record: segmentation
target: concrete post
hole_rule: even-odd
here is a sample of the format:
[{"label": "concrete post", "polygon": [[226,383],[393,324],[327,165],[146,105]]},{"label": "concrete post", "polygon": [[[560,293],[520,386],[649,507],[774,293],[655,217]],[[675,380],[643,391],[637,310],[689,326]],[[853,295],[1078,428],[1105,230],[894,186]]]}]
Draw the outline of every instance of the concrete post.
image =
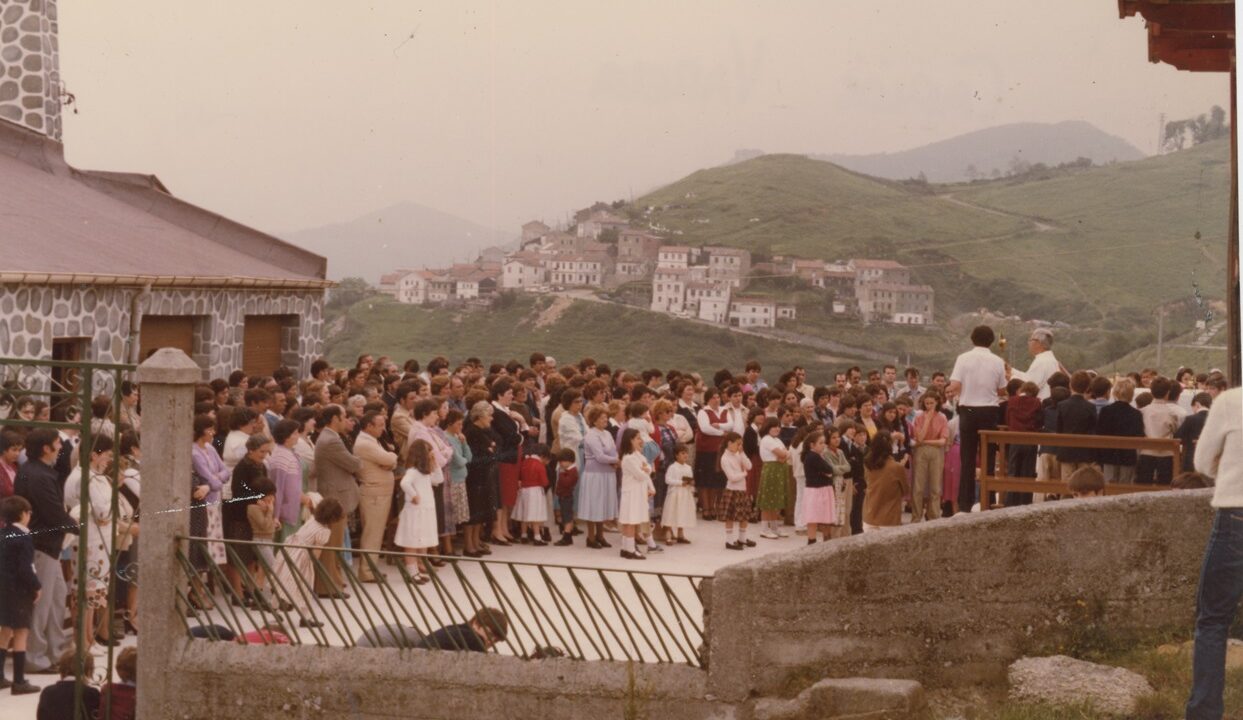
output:
[{"label": "concrete post", "polygon": [[185,642],[183,622],[178,615],[175,599],[177,586],[185,584],[175,556],[174,534],[188,534],[194,387],[201,377],[201,370],[182,350],[164,347],[139,366],[137,376],[142,389],[143,405],[143,484],[139,542],[140,582],[138,613],[142,627],[142,638],[138,666],[138,698],[137,717],[156,718],[171,699],[168,694],[172,653],[176,643]]}]

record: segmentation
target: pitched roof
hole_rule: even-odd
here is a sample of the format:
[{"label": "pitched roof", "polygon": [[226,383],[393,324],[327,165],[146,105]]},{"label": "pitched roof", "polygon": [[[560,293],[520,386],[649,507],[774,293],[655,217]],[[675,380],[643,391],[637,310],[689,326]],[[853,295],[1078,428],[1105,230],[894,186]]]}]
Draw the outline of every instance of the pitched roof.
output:
[{"label": "pitched roof", "polygon": [[0,278],[12,282],[57,282],[129,284],[325,288],[334,284],[326,280],[326,259],[281,240],[176,198],[152,175],[81,171],[65,163],[61,143],[0,120],[0,215],[4,216]]},{"label": "pitched roof", "polygon": [[851,262],[855,268],[872,269],[905,269],[905,266],[893,260],[871,259],[853,259]]}]

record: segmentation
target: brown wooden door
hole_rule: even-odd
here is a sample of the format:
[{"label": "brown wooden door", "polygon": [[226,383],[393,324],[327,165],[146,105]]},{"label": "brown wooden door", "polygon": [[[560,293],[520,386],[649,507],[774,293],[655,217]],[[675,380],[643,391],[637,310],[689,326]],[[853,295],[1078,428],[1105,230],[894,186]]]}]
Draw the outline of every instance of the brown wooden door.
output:
[{"label": "brown wooden door", "polygon": [[144,361],[157,350],[167,347],[179,349],[191,356],[193,352],[194,316],[174,316],[144,315],[141,321],[139,362]]},{"label": "brown wooden door", "polygon": [[283,316],[269,316],[249,315],[245,317],[242,370],[249,376],[269,376],[281,363],[281,335],[283,324]]}]

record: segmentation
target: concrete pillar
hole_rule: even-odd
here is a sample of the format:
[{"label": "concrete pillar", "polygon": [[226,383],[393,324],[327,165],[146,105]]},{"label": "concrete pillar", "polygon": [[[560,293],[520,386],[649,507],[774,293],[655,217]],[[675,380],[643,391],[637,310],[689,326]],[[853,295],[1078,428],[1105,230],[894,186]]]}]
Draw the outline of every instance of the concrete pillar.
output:
[{"label": "concrete pillar", "polygon": [[201,368],[180,350],[164,347],[139,366],[137,376],[143,394],[143,477],[141,531],[139,535],[140,583],[138,614],[143,629],[138,666],[139,688],[137,718],[159,718],[161,707],[168,707],[171,656],[176,644],[185,642],[183,620],[177,615],[176,589],[186,583],[175,556],[174,534],[189,534],[189,516],[194,388],[201,377]]}]

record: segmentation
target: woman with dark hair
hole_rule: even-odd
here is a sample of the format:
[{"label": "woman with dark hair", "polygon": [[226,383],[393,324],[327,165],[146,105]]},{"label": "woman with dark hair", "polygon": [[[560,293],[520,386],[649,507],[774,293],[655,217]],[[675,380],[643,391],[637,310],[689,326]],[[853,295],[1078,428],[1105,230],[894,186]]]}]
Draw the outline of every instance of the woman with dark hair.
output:
[{"label": "woman with dark hair", "polygon": [[[75,467],[66,481],[64,489],[64,502],[71,516],[80,522],[83,529],[78,536],[70,536],[73,555],[72,567],[76,568],[79,562],[86,566],[87,606],[84,627],[88,645],[93,641],[106,645],[119,644],[110,637],[111,624],[101,611],[97,616],[96,611],[105,609],[112,571],[113,525],[113,484],[109,476],[114,454],[114,444],[110,436],[94,436],[89,452],[89,476],[83,481],[81,467]],[[77,518],[83,492],[88,494],[87,517]],[[70,579],[70,593],[75,591],[78,574],[75,569]],[[104,637],[100,637],[100,630],[104,631]]]},{"label": "woman with dark hair", "polygon": [[870,440],[864,462],[867,489],[863,512],[863,529],[865,533],[886,527],[899,526],[901,522],[903,499],[910,491],[910,484],[905,467],[893,459],[892,446],[893,440],[888,432],[879,432]]},{"label": "woman with dark hair", "polygon": [[483,525],[494,521],[496,509],[492,489],[495,483],[496,467],[495,453],[500,439],[492,429],[494,408],[487,400],[481,400],[471,407],[464,433],[470,456],[467,466],[466,485],[469,510],[469,518],[463,529],[464,541],[464,555],[476,558],[492,553],[481,539]]},{"label": "woman with dark hair", "polygon": [[292,418],[299,426],[299,439],[293,449],[300,462],[304,492],[310,491],[315,485],[314,440],[316,435],[318,414],[315,408],[309,407],[301,407],[294,411]]},{"label": "woman with dark hair", "polygon": [[305,493],[302,466],[294,450],[301,437],[301,427],[296,420],[283,419],[276,423],[272,431],[274,444],[272,452],[266,463],[268,473],[276,489],[275,514],[280,523],[276,538],[277,542],[282,542],[297,531],[301,525],[302,507],[311,508],[310,498]]},{"label": "woman with dark hair", "polygon": [[697,431],[695,443],[695,483],[704,520],[715,520],[719,495],[725,486],[725,478],[720,469],[718,458],[723,435],[733,429],[729,411],[721,406],[721,392],[715,386],[706,390],[704,394],[704,404],[697,414]]},{"label": "woman with dark hair", "polygon": [[519,471],[522,458],[522,447],[523,439],[518,421],[513,417],[510,407],[514,400],[514,382],[507,377],[501,377],[493,383],[490,389],[490,399],[495,409],[492,418],[492,429],[499,438],[496,450],[496,461],[498,469],[499,491],[497,506],[497,516],[492,528],[492,543],[507,547],[513,540],[509,526],[509,514],[516,503],[519,487]]},{"label": "woman with dark hair", "polygon": [[[231,478],[232,498],[225,506],[223,514],[225,540],[253,540],[252,530],[247,514],[247,508],[259,500],[260,496],[254,489],[254,483],[261,478],[269,482],[265,462],[271,450],[271,441],[264,435],[252,434],[245,443],[245,454],[234,469]],[[250,592],[242,593],[241,568],[247,568],[252,574],[256,561],[256,554],[252,546],[245,544],[234,544],[228,548],[228,563],[225,567],[225,573],[233,590],[231,601],[234,605],[253,602]]]},{"label": "woman with dark hair", "polygon": [[[196,480],[196,485],[207,489],[199,499],[205,505],[206,523],[204,537],[219,540],[223,539],[222,505],[221,506],[222,489],[230,480],[230,472],[212,446],[217,431],[215,422],[208,415],[199,415],[193,420],[194,442],[192,449],[192,467]],[[224,547],[221,543],[208,542],[205,549],[212,561],[217,565],[224,565],[227,561]]]}]

